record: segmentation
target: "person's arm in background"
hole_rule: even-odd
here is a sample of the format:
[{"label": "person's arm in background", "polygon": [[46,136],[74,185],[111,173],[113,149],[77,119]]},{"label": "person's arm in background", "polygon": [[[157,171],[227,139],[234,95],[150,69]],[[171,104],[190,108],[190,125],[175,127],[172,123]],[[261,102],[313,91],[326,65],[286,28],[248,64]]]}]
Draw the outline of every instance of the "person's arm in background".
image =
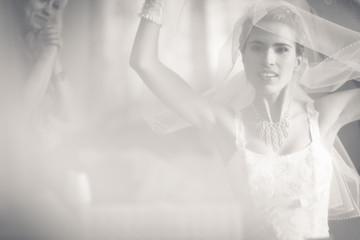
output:
[{"label": "person's arm in background", "polygon": [[28,77],[25,81],[24,86],[24,96],[26,103],[26,107],[30,114],[36,112],[45,96],[48,90],[49,85],[53,74],[55,61],[58,55],[58,52],[61,45],[61,38],[59,30],[52,26],[48,26],[38,34],[33,34],[31,39],[29,40],[33,42],[34,47],[38,53],[38,57],[32,68]]},{"label": "person's arm in background", "polygon": [[58,117],[64,120],[68,120],[75,115],[75,111],[75,105],[74,107],[75,102],[73,89],[70,83],[65,71],[58,56],[55,60],[54,67],[53,76],[51,80],[51,84],[54,90],[54,103],[53,114]]},{"label": "person's arm in background", "polygon": [[40,109],[43,102],[48,94],[52,98],[53,106],[50,110],[53,115],[62,119],[68,119],[72,108],[71,104],[72,102],[72,89],[68,81],[61,63],[59,59],[59,50],[62,45],[62,39],[60,31],[60,27],[52,26],[48,26],[45,30],[41,31],[34,39],[36,45],[39,53],[39,56],[30,74],[25,83],[24,92],[27,110],[28,110],[30,115],[35,114]]}]

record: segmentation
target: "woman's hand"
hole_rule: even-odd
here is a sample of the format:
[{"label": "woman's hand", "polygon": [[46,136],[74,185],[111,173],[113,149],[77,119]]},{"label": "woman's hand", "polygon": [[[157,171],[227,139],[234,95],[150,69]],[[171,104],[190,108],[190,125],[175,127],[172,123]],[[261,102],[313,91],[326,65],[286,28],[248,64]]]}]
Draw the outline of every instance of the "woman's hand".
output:
[{"label": "woman's hand", "polygon": [[40,55],[45,53],[45,54],[56,49],[58,50],[62,48],[63,44],[63,42],[61,34],[61,30],[59,26],[49,25],[48,25],[36,35],[35,42],[34,50]]}]

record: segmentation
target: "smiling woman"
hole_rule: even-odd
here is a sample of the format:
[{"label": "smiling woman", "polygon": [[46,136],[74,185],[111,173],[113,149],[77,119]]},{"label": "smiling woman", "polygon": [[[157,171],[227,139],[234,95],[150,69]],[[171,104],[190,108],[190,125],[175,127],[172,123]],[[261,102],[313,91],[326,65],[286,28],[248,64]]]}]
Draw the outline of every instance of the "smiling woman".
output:
[{"label": "smiling woman", "polygon": [[[266,1],[258,1],[245,11],[236,23],[232,34],[221,53],[220,67],[225,68],[222,82],[203,95],[196,93],[179,75],[168,68],[158,57],[158,42],[163,8],[166,0],[146,0],[140,15],[141,19],[130,60],[131,65],[154,94],[180,117],[199,129],[207,136],[212,136],[214,146],[222,157],[232,179],[235,192],[241,197],[238,201],[245,206],[245,239],[301,240],[308,239],[329,239],[328,219],[340,219],[359,216],[357,188],[354,192],[346,186],[350,183],[359,186],[359,177],[349,162],[345,163],[336,149],[338,142],[336,137],[339,129],[347,123],[359,119],[360,111],[356,106],[360,98],[360,93],[358,89],[333,94],[314,100],[307,95],[308,88],[337,86],[353,77],[360,76],[358,40],[360,33],[341,28],[285,1],[278,0]],[[324,61],[318,56],[330,56]]]},{"label": "smiling woman", "polygon": [[245,71],[247,78],[258,91],[264,91],[270,93],[283,88],[288,85],[293,75],[293,71],[299,68],[302,58],[301,54],[297,55],[296,46],[295,42],[290,39],[294,39],[294,31],[288,26],[282,23],[271,23],[271,26],[269,26],[274,33],[271,34],[259,28],[254,28],[248,38],[243,53],[242,52]]},{"label": "smiling woman", "polygon": [[39,31],[47,26],[47,25],[52,24],[56,25],[57,24],[61,24],[62,19],[62,12],[67,3],[67,0],[30,0],[25,2],[17,0],[17,4],[20,9],[22,8],[23,13],[20,15],[22,16],[24,25],[26,30],[30,31],[34,31],[38,30]]}]

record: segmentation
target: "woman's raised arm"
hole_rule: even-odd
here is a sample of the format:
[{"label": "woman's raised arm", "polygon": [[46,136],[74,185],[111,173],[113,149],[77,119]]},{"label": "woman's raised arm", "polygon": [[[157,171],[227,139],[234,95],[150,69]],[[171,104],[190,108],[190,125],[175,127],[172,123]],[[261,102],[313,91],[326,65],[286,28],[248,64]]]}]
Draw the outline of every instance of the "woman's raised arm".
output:
[{"label": "woman's raised arm", "polygon": [[[212,124],[216,122],[215,115],[216,108],[220,106],[210,101],[193,91],[191,87],[177,74],[162,63],[159,58],[158,53],[158,46],[160,29],[160,25],[153,22],[145,17],[142,17],[136,36],[133,47],[130,60],[130,65],[139,75],[144,82],[159,99],[181,116],[197,126],[202,126],[205,124]],[[157,7],[162,4],[154,4],[155,1],[151,1],[147,0],[143,6],[149,6],[149,4]]]}]

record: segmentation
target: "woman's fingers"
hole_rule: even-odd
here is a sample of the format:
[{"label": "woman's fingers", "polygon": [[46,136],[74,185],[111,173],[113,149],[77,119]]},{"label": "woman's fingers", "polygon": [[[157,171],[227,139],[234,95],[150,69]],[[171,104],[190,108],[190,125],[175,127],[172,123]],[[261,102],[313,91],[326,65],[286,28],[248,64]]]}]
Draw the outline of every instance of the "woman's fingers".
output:
[{"label": "woman's fingers", "polygon": [[52,26],[48,26],[48,27],[41,31],[40,35],[43,43],[45,45],[55,45],[59,47],[60,48],[62,48],[63,44],[62,37],[59,28]]},{"label": "woman's fingers", "polygon": [[47,26],[43,31],[46,33],[55,33],[55,32],[59,33],[61,32],[59,27],[51,25]]}]

